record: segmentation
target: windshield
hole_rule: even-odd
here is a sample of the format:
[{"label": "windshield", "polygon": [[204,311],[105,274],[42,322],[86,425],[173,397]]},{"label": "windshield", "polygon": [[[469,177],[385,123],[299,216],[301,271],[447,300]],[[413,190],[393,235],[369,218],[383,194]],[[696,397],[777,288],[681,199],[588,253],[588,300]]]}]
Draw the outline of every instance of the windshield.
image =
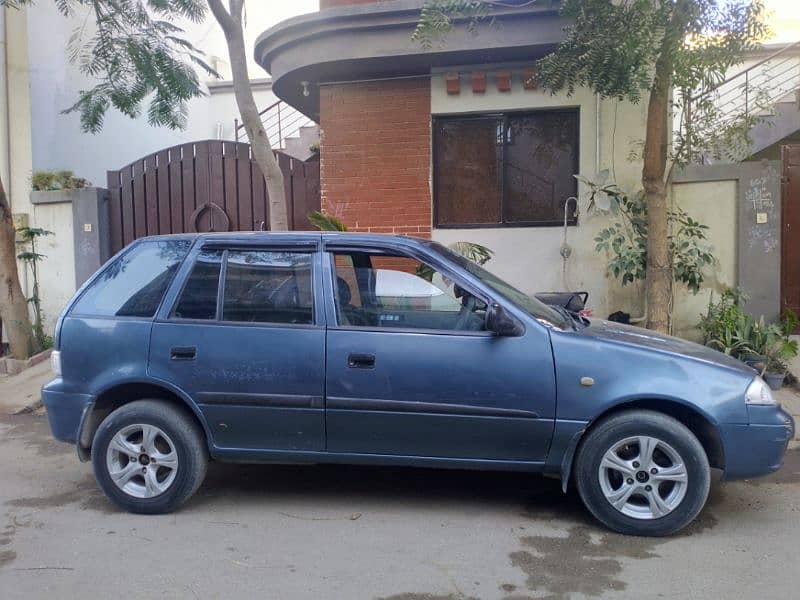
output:
[{"label": "windshield", "polygon": [[436,242],[429,242],[430,246],[456,263],[494,290],[537,319],[543,320],[560,328],[570,327],[570,319],[565,315],[535,298],[526,294],[507,283],[477,264]]}]

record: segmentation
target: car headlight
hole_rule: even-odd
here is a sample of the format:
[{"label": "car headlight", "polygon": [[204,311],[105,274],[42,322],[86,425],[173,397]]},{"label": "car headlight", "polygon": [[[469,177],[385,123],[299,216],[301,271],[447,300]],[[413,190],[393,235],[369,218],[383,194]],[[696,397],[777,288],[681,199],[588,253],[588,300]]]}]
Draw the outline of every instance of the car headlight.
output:
[{"label": "car headlight", "polygon": [[61,360],[60,351],[54,350],[51,352],[50,359],[51,369],[56,376],[61,377]]},{"label": "car headlight", "polygon": [[746,403],[752,405],[776,405],[777,401],[773,395],[771,390],[764,380],[758,375],[750,384],[747,389],[745,395]]}]

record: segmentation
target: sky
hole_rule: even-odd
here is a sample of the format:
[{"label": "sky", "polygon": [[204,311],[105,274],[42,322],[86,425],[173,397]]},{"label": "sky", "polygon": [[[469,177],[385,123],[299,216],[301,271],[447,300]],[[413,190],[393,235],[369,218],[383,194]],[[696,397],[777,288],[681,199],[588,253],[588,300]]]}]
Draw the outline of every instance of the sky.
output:
[{"label": "sky", "polygon": [[773,12],[771,19],[771,23],[773,31],[773,43],[789,42],[800,40],[800,0],[766,0],[767,8]]},{"label": "sky", "polygon": [[[246,16],[245,35],[248,52],[249,73],[251,78],[262,78],[268,76],[266,72],[254,62],[252,54],[255,42],[258,36],[271,26],[291,17],[317,11],[319,6],[319,0],[246,0]],[[205,22],[200,24],[187,24],[185,28],[187,36],[193,42],[195,46],[201,49],[209,56],[216,56],[228,63],[228,54],[223,34],[213,16],[209,14]]]}]

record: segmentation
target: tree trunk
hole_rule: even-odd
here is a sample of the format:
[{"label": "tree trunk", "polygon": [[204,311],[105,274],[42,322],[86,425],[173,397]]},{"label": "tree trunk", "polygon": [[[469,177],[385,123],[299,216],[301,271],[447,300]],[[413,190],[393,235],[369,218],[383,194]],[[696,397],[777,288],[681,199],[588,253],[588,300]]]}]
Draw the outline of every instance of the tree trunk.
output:
[{"label": "tree trunk", "polygon": [[688,0],[679,0],[675,6],[656,61],[653,85],[650,91],[647,116],[646,135],[644,147],[642,180],[648,217],[647,260],[646,281],[647,327],[663,333],[669,333],[670,327],[673,274],[669,244],[669,224],[665,176],[668,157],[668,146],[670,137],[669,120],[674,52],[678,44],[682,43],[689,12]]},{"label": "tree trunk", "polygon": [[25,359],[31,356],[36,349],[28,309],[28,304],[20,286],[16,258],[15,231],[10,206],[8,202],[2,181],[0,179],[0,287],[0,316],[9,341],[10,352],[13,357],[19,359]]},{"label": "tree trunk", "polygon": [[648,218],[646,289],[647,315],[647,327],[667,334],[670,326],[670,302],[672,290],[672,271],[669,248],[669,234],[668,211],[664,177],[667,158],[669,100],[671,76],[671,60],[663,55],[656,64],[655,82],[650,94],[648,108],[642,179]]},{"label": "tree trunk", "polygon": [[266,133],[253,95],[248,72],[242,22],[242,0],[231,0],[229,13],[223,6],[220,0],[208,0],[209,7],[222,28],[227,44],[231,66],[234,92],[241,119],[246,132],[256,161],[265,177],[269,200],[269,227],[271,231],[288,231],[287,205],[285,196],[283,175]]}]

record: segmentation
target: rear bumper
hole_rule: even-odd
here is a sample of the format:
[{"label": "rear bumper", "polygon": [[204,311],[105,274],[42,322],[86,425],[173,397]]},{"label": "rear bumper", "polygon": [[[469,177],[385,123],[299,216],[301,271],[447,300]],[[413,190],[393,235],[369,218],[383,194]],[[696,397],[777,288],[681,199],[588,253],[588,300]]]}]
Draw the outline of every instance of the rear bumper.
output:
[{"label": "rear bumper", "polygon": [[721,425],[720,429],[725,455],[724,480],[731,480],[763,476],[775,472],[782,466],[789,441],[793,439],[795,434],[795,424],[791,415],[779,407],[769,406],[748,406],[750,424]]},{"label": "rear bumper", "polygon": [[75,443],[78,438],[79,432],[85,411],[92,403],[92,395],[81,394],[64,391],[62,379],[58,378],[44,385],[42,389],[42,400],[46,409],[49,425],[54,438],[64,442]]}]

